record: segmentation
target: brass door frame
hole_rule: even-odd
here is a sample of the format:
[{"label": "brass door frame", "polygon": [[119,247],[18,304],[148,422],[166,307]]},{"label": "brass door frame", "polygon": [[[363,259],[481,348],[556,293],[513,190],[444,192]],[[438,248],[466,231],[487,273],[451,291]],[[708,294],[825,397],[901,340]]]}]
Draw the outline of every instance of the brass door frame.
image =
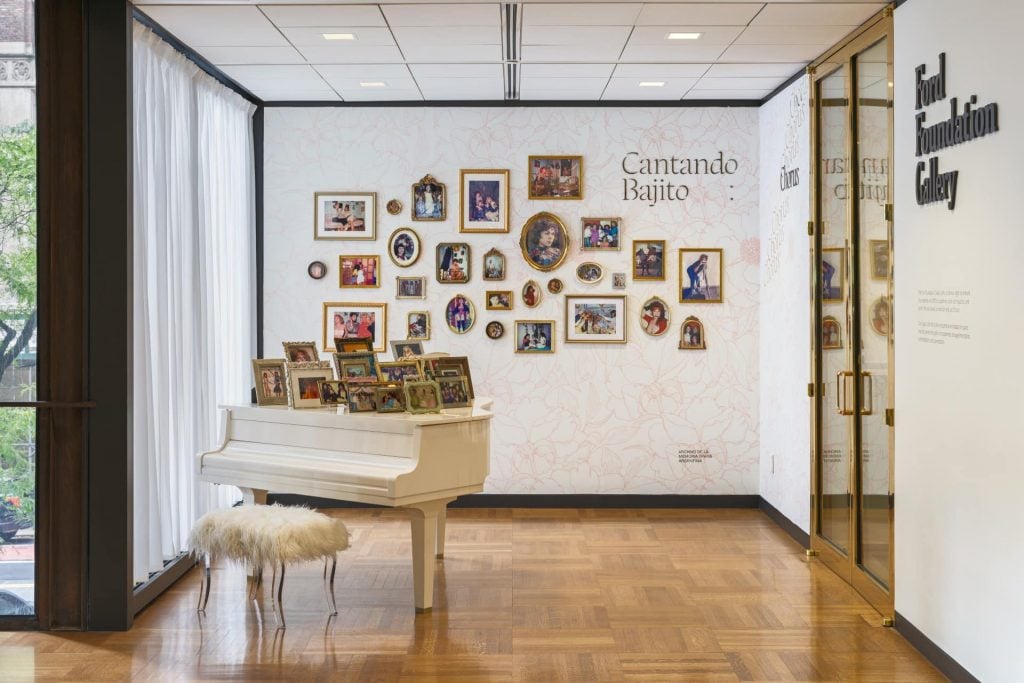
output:
[{"label": "brass door frame", "polygon": [[[861,423],[856,407],[848,432],[848,500],[850,515],[846,554],[822,537],[820,517],[822,476],[820,464],[823,457],[821,426],[823,411],[831,408],[820,404],[828,378],[822,376],[820,337],[822,311],[819,301],[822,284],[819,257],[822,249],[821,148],[818,89],[821,81],[841,68],[846,68],[847,136],[847,188],[860,187],[860,174],[857,135],[858,79],[856,55],[887,37],[888,82],[893,83],[893,27],[891,7],[886,7],[838,47],[809,66],[811,153],[811,212],[813,233],[811,241],[811,366],[813,395],[811,418],[811,549],[823,563],[849,583],[884,617],[892,618],[894,611],[894,520],[891,506],[889,522],[889,573],[887,590],[860,567],[861,509]],[[856,378],[862,377],[858,348],[861,337],[861,302],[854,292],[859,291],[860,265],[860,208],[857,193],[848,192],[845,238],[843,286],[848,294],[845,308],[848,342],[845,346],[845,369]],[[893,111],[890,101],[888,112],[888,156],[890,163],[888,178],[888,233],[890,268],[886,289],[891,312],[895,310],[892,283],[893,262],[892,243],[893,232],[891,207],[892,195]],[[887,339],[888,371],[888,408],[894,403],[894,369],[893,316],[891,313]],[[888,432],[889,464],[889,490],[894,493],[894,428],[890,422]],[[863,381],[853,381],[854,407],[863,405]]]}]

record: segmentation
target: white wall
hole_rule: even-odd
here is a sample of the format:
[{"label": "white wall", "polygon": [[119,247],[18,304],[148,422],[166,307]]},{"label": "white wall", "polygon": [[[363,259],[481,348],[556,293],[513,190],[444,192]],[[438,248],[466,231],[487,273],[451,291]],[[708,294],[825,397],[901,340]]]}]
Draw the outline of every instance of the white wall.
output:
[{"label": "white wall", "polygon": [[[912,0],[895,11],[895,146],[896,522],[896,609],[981,681],[1024,681],[1024,599],[1021,491],[1024,480],[1024,433],[1019,428],[1024,409],[1024,356],[1020,352],[1024,312],[1017,299],[1024,290],[1024,233],[1021,229],[1020,149],[1024,148],[1024,95],[1019,82],[1020,29],[1024,24],[1024,5],[1000,0],[979,0],[968,7],[958,0]],[[937,72],[938,52],[947,54],[947,94],[962,101],[976,93],[979,103],[998,102],[1000,132],[938,153],[941,171],[959,169],[957,204],[952,212],[940,204],[917,206],[914,187],[914,67],[926,62],[929,75]],[[922,322],[967,325],[969,340],[921,334]],[[969,303],[930,305],[918,301],[930,291],[966,291]],[[948,99],[925,109],[932,123],[949,117]],[[921,311],[921,307],[959,308],[959,312]]]},{"label": "white wall", "polygon": [[[271,108],[266,111],[265,158],[265,354],[272,357],[283,339],[320,339],[322,301],[389,301],[389,336],[403,329],[406,311],[429,309],[434,332],[426,350],[469,356],[478,394],[496,398],[491,473],[485,490],[496,493],[619,493],[756,494],[758,490],[759,360],[758,109],[750,108]],[[629,251],[598,255],[578,251],[580,216],[622,216],[625,245],[642,238],[667,239],[669,249],[667,282],[628,284],[628,345],[565,345],[563,296],[546,294],[540,308],[526,309],[518,298],[525,280],[561,277],[568,293],[613,293],[610,274],[597,286],[577,284],[573,265],[592,258],[613,271],[630,271]],[[409,185],[428,172],[447,184],[452,208],[457,207],[459,168],[509,168],[512,180],[512,233],[500,236],[459,234],[457,210],[443,224],[408,221]],[[622,200],[622,157],[632,150],[647,156],[716,157],[720,151],[738,161],[740,171],[730,176],[689,176],[690,198],[684,202],[648,203]],[[313,193],[325,190],[369,190],[379,192],[378,239],[373,243],[313,241],[311,231]],[[384,254],[387,235],[404,224],[420,232],[425,254],[413,268],[399,269],[385,258],[381,290],[340,290],[337,285],[337,256],[342,253]],[[585,199],[581,201],[529,201],[526,197],[527,156],[542,153],[573,153],[585,156]],[[726,268],[724,305],[679,305],[677,248],[685,246],[724,248]],[[574,246],[565,264],[549,275],[532,270],[518,254],[519,229],[529,216],[544,209],[560,216],[573,232]],[[515,319],[555,320],[557,344],[551,356],[514,355],[511,333],[496,342],[484,336],[484,323],[500,319],[509,331]],[[442,285],[433,279],[434,247],[440,241],[466,241],[472,244],[474,273],[468,286]],[[457,292],[468,294],[477,306],[480,322],[465,336],[454,335],[444,327],[443,306]],[[672,330],[662,338],[649,338],[639,329],[639,304],[656,294],[671,304]],[[698,315],[706,324],[708,351],[678,351],[680,324],[687,315]],[[480,276],[482,254],[496,245],[508,258],[509,278],[503,283],[484,282]],[[394,301],[395,275],[427,275],[427,301]],[[515,310],[501,313],[483,311],[484,289],[515,289]],[[327,262],[331,271],[323,281],[308,279],[305,266],[315,258]],[[698,462],[679,462],[680,449],[706,449],[711,457]],[[405,215],[389,216],[382,205],[397,197],[407,206]]]},{"label": "white wall", "polygon": [[[760,229],[761,233],[760,352],[760,495],[802,529],[809,532],[810,450],[810,400],[806,394],[810,360],[809,243],[806,230],[810,191],[808,81],[803,76],[760,108]],[[780,177],[785,168],[789,179]]]}]

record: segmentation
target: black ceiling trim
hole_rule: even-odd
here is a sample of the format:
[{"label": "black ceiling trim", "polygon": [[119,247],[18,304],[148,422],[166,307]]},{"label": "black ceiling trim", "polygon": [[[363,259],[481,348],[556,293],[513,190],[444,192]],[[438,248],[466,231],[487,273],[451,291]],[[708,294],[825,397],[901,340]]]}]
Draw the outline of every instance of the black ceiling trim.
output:
[{"label": "black ceiling trim", "polygon": [[133,18],[150,29],[158,36],[207,74],[248,101],[258,106],[262,106],[263,101],[211,63],[157,22],[136,7],[133,7]]},{"label": "black ceiling trim", "polygon": [[778,95],[806,74],[806,68],[804,68],[795,73],[766,96],[760,101],[761,106],[766,103]]},{"label": "black ceiling trim", "polygon": [[763,100],[656,100],[652,101],[626,100],[593,101],[579,100],[445,100],[360,102],[328,101],[265,101],[262,106],[282,108],[286,107],[299,108],[364,108],[368,107],[385,108],[391,107],[406,108],[421,107],[425,108],[448,107],[531,107],[594,108],[616,107],[635,108],[687,108],[700,107],[755,108],[761,106]]}]

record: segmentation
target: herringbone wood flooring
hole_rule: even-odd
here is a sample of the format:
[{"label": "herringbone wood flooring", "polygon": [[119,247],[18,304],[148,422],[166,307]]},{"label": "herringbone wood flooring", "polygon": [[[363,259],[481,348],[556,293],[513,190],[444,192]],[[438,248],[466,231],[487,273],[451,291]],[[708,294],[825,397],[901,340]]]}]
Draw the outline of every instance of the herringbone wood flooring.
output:
[{"label": "herringbone wood flooring", "polygon": [[353,548],[340,555],[337,589],[339,616],[327,621],[318,565],[288,571],[284,599],[289,628],[277,632],[267,596],[260,612],[245,602],[245,574],[237,568],[217,566],[207,616],[200,621],[194,611],[200,576],[194,570],[137,618],[129,633],[0,633],[0,668],[3,679],[138,680],[511,681],[937,681],[943,678],[840,579],[813,561],[768,518],[755,510],[451,510],[445,559],[439,561],[433,612],[414,614],[409,529],[404,513],[390,510],[335,510],[353,532]]}]

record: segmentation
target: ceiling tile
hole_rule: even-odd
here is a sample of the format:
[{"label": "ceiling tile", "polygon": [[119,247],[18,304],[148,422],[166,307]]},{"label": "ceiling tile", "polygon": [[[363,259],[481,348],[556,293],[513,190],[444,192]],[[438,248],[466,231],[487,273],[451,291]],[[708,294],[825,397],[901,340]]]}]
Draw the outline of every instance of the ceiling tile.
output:
[{"label": "ceiling tile", "polygon": [[421,79],[417,81],[423,94],[426,99],[462,99],[473,100],[477,99],[494,100],[501,100],[504,96],[504,86],[502,80],[490,79],[482,79],[462,78],[460,79]]},{"label": "ceiling tile", "polygon": [[597,63],[618,61],[621,51],[621,45],[598,45],[564,46],[556,46],[524,45],[521,50],[521,60],[525,62],[590,62]]},{"label": "ceiling tile", "polygon": [[322,78],[313,68],[307,65],[230,65],[222,68],[226,74],[244,84],[251,84],[255,87],[272,83],[290,87],[311,89],[327,87]]},{"label": "ceiling tile", "polygon": [[499,26],[449,26],[445,27],[394,27],[392,31],[399,45],[403,47],[407,44],[424,45],[501,45],[501,31]]},{"label": "ceiling tile", "polygon": [[494,78],[500,80],[503,76],[502,65],[497,63],[491,64],[418,64],[410,65],[409,68],[415,78]]},{"label": "ceiling tile", "polygon": [[[634,45],[664,45],[671,46],[678,45],[682,46],[725,45],[731,44],[743,31],[743,27],[717,26],[636,26],[629,38],[629,44]],[[668,34],[673,32],[700,33],[701,37],[691,40],[668,40]]]},{"label": "ceiling tile", "polygon": [[524,28],[522,38],[522,45],[598,45],[603,44],[616,47],[621,50],[632,30],[631,26],[543,26],[539,27]]},{"label": "ceiling tile", "polygon": [[298,48],[300,53],[311,63],[326,64],[363,63],[403,63],[402,54],[396,46],[329,45],[321,47],[310,46]]},{"label": "ceiling tile", "polygon": [[678,64],[650,63],[652,64],[620,64],[615,67],[614,76],[619,77],[643,79],[685,78],[698,78],[704,75],[710,65],[706,63]]},{"label": "ceiling tile", "polygon": [[196,50],[205,58],[215,65],[250,64],[305,64],[305,59],[292,47],[204,47]]},{"label": "ceiling tile", "polygon": [[602,92],[601,90],[573,90],[567,89],[557,90],[534,90],[521,85],[520,90],[520,100],[527,100],[542,101],[546,100],[553,101],[573,100],[584,101],[595,101],[600,99]]},{"label": "ceiling tile", "polygon": [[683,78],[673,79],[665,78],[656,80],[666,83],[661,87],[640,87],[641,78],[612,78],[609,82],[602,97],[603,100],[629,99],[672,100],[678,100],[697,82],[697,78]]},{"label": "ceiling tile", "polygon": [[261,5],[260,9],[274,24],[280,27],[358,26],[387,26],[377,5]]},{"label": "ceiling tile", "polygon": [[251,90],[256,96],[265,101],[340,101],[338,95],[330,90],[309,90],[309,91],[290,89],[281,89],[267,88],[265,89],[255,88]]},{"label": "ceiling tile", "polygon": [[499,62],[501,58],[501,45],[450,45],[446,46],[426,45],[416,45],[402,44],[402,52],[408,62],[444,63],[449,62]]},{"label": "ceiling tile", "polygon": [[255,6],[146,6],[145,13],[187,45],[194,48],[213,46],[288,46],[287,42],[277,29]]},{"label": "ceiling tile", "polygon": [[712,46],[683,46],[627,45],[619,61],[626,62],[712,62],[718,59],[727,46],[722,45]]},{"label": "ceiling tile", "polygon": [[324,65],[316,64],[313,68],[329,81],[333,79],[355,79],[365,81],[411,78],[408,67],[403,64],[328,64]]},{"label": "ceiling tile", "polygon": [[703,77],[695,88],[700,89],[741,90],[772,90],[787,79],[778,77],[750,77],[746,78],[740,77],[734,78],[712,77]]},{"label": "ceiling tile", "polygon": [[773,3],[767,5],[750,24],[756,26],[858,26],[880,10],[881,5],[864,3],[803,3],[795,4]]},{"label": "ceiling tile", "polygon": [[391,28],[402,26],[411,27],[434,26],[501,26],[500,3],[490,3],[488,4],[423,4],[381,5],[381,8]]},{"label": "ceiling tile", "polygon": [[720,62],[810,62],[828,49],[829,45],[821,45],[817,46],[809,45],[790,46],[782,45],[732,45],[721,55]]},{"label": "ceiling tile", "polygon": [[[323,68],[319,70],[329,85],[348,99],[348,96],[342,91],[353,91],[364,92],[371,97],[376,93],[384,94],[396,90],[417,90],[416,83],[403,66],[404,74],[389,74],[373,71],[368,71],[357,76],[334,74]],[[383,82],[386,86],[382,88],[365,88],[360,84],[366,82]]]},{"label": "ceiling tile", "polygon": [[731,64],[713,64],[705,76],[722,77],[783,77],[787,78],[804,69],[806,62],[791,62],[789,63],[757,63]]},{"label": "ceiling tile", "polygon": [[355,89],[338,91],[345,101],[357,102],[362,101],[422,101],[423,97],[418,89]]},{"label": "ceiling tile", "polygon": [[632,26],[641,8],[640,3],[561,3],[533,2],[523,4],[523,27],[534,26],[557,26],[618,25]]},{"label": "ceiling tile", "polygon": [[683,99],[690,100],[715,100],[730,99],[759,101],[772,92],[769,90],[703,90],[695,88],[687,93]]},{"label": "ceiling tile", "polygon": [[763,3],[688,3],[654,4],[644,4],[636,23],[639,26],[698,25],[719,25],[746,26],[763,7]]},{"label": "ceiling tile", "polygon": [[[391,45],[395,44],[390,30],[385,27],[322,26],[317,28],[282,28],[281,31],[290,42],[297,47],[327,47],[338,46],[349,47]],[[346,41],[328,40],[324,38],[324,33],[352,33],[356,40]]]},{"label": "ceiling tile", "polygon": [[769,45],[777,45],[836,44],[857,27],[855,26],[822,26],[816,27],[810,26],[798,27],[752,26],[745,29],[736,41],[736,44]]},{"label": "ceiling tile", "polygon": [[523,78],[555,78],[559,79],[595,77],[609,77],[616,65],[612,64],[558,64],[530,63],[521,65],[520,72]]},{"label": "ceiling tile", "polygon": [[520,81],[520,87],[524,92],[527,88],[533,91],[552,91],[561,92],[567,90],[585,91],[594,92],[598,96],[610,80],[605,77],[593,77],[566,79],[558,78],[529,78],[523,77]]}]

